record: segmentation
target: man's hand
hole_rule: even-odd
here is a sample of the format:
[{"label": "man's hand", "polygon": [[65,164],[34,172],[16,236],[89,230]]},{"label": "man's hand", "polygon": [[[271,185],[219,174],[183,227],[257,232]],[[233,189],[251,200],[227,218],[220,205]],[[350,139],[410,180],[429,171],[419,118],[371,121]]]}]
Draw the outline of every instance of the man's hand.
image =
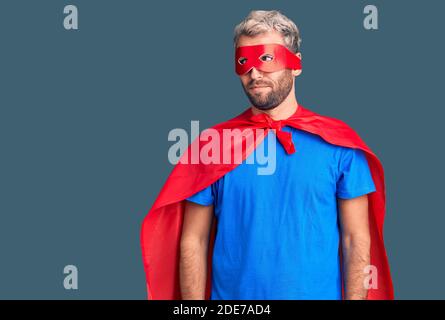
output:
[{"label": "man's hand", "polygon": [[364,270],[370,263],[370,246],[371,242],[370,238],[368,218],[368,199],[366,195],[350,199],[338,199],[340,218],[342,241],[343,265],[343,273],[345,285],[345,300],[362,300],[367,299],[367,289],[364,284],[366,275]]},{"label": "man's hand", "polygon": [[180,247],[180,286],[182,299],[187,300],[205,300],[205,294],[207,275],[207,258],[210,230],[213,217],[213,205],[205,206],[197,204],[187,201],[185,208],[183,226]]}]

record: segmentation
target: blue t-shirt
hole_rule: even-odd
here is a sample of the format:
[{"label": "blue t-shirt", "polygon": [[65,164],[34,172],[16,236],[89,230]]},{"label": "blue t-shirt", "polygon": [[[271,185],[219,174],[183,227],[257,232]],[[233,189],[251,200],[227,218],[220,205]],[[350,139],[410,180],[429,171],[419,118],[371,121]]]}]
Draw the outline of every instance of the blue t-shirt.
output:
[{"label": "blue t-shirt", "polygon": [[[217,220],[217,228],[212,263],[212,282],[211,299],[223,300],[232,299],[279,299],[341,299],[341,278],[339,256],[339,229],[337,207],[337,198],[348,199],[376,191],[364,152],[359,150],[329,144],[317,135],[286,126],[282,130],[290,131],[297,151],[293,154],[287,154],[280,143],[276,141],[276,171],[270,175],[259,175],[255,152],[241,164],[207,188],[186,199],[202,205],[214,205],[214,213]],[[267,153],[268,139],[277,139],[271,131],[262,143]]]}]

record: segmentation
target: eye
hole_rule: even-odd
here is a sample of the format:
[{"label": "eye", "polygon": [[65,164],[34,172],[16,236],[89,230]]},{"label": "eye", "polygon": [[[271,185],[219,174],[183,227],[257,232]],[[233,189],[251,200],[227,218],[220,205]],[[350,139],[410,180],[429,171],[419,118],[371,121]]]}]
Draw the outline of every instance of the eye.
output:
[{"label": "eye", "polygon": [[247,58],[243,57],[241,57],[238,59],[238,63],[242,65],[243,65],[247,62]]},{"label": "eye", "polygon": [[275,58],[270,54],[265,54],[261,56],[260,59],[261,60],[265,62],[268,62],[273,60]]}]

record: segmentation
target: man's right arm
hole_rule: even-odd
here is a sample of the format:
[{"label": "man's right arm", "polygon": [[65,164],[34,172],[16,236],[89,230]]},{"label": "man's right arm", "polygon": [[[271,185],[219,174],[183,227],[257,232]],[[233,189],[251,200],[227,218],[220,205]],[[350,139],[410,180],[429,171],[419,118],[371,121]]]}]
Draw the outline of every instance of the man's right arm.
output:
[{"label": "man's right arm", "polygon": [[204,206],[188,201],[186,201],[180,247],[180,286],[182,299],[187,300],[205,300],[205,294],[207,275],[207,258],[210,232],[213,216],[213,205]]}]

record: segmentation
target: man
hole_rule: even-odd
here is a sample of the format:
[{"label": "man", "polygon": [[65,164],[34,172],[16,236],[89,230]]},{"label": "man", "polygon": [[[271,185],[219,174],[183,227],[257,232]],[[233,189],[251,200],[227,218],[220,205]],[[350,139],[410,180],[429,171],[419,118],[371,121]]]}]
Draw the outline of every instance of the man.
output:
[{"label": "man", "polygon": [[[276,150],[276,171],[270,175],[258,175],[258,163],[248,164],[248,154],[241,164],[232,167],[217,179],[210,177],[187,196],[175,197],[180,203],[167,218],[159,217],[151,224],[159,226],[161,221],[181,214],[182,219],[173,225],[181,231],[176,238],[177,246],[169,252],[178,250],[179,268],[178,280],[181,299],[205,299],[210,291],[209,299],[364,299],[368,298],[367,271],[372,263],[381,265],[383,280],[379,282],[384,292],[378,298],[392,298],[392,287],[381,235],[383,218],[375,218],[377,207],[380,215],[384,209],[383,172],[379,163],[372,160],[373,175],[368,164],[367,148],[351,130],[337,120],[332,120],[312,114],[298,103],[295,94],[295,78],[301,74],[300,34],[295,24],[278,11],[254,11],[235,28],[234,44],[236,49],[235,64],[242,86],[252,105],[250,109],[235,119],[239,124],[259,118],[266,119],[277,132],[269,131],[263,143],[279,138]],[[374,194],[372,217],[368,215],[368,194]],[[371,262],[371,236],[377,240],[373,246],[373,256],[381,256]],[[372,176],[380,172],[378,193]],[[341,131],[345,129],[351,140],[342,140]],[[148,232],[143,233],[142,246],[148,247],[146,239]],[[159,198],[152,211],[170,204],[161,205]],[[173,189],[167,181],[164,194]],[[347,147],[355,141],[361,147]],[[191,180],[203,175],[191,173]],[[157,229],[143,226],[152,231],[152,237]],[[317,120],[323,125],[313,125]]]}]

